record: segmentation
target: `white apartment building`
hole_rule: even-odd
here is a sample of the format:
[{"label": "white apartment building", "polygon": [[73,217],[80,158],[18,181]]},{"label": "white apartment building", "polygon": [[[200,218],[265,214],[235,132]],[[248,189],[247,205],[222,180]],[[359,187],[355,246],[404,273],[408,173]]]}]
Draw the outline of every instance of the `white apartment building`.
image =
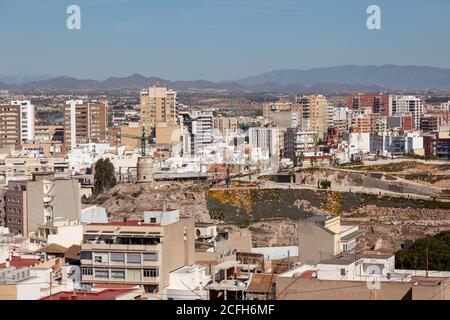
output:
[{"label": "white apartment building", "polygon": [[207,300],[207,291],[205,288],[211,281],[211,276],[206,276],[205,267],[200,265],[193,265],[191,266],[185,266],[170,273],[169,280],[170,285],[168,287],[164,288],[162,298],[164,300]]},{"label": "white apartment building", "polygon": [[351,254],[343,253],[322,261],[317,264],[317,279],[321,280],[360,281],[366,281],[375,286],[379,282],[384,282],[388,281],[395,282],[411,282],[411,274],[395,272],[395,256],[388,254],[369,255],[365,254]]},{"label": "white apartment building", "polygon": [[438,108],[439,111],[450,111],[450,101],[447,102],[443,103],[441,103],[441,104]]},{"label": "white apartment building", "polygon": [[284,158],[291,158],[295,156],[297,157],[301,155],[306,153],[315,151],[316,144],[318,140],[318,136],[316,132],[305,132],[299,129],[288,129],[284,136]]},{"label": "white apartment building", "polygon": [[256,148],[260,148],[263,152],[267,152],[270,157],[279,157],[280,150],[283,146],[284,142],[284,134],[282,129],[278,128],[253,127],[249,129],[249,146]]},{"label": "white apartment building", "polygon": [[423,141],[424,141],[423,137],[420,132],[413,132],[411,133],[407,133],[405,139],[405,152],[409,153],[413,153],[417,155],[424,155],[424,145]]},{"label": "white apartment building", "polygon": [[420,120],[423,115],[424,109],[423,102],[421,99],[414,96],[394,96],[392,99],[392,106],[389,114],[390,116],[407,115],[411,115],[413,118],[413,123],[414,129],[420,129]]},{"label": "white apartment building", "polygon": [[211,145],[213,141],[213,134],[214,130],[213,123],[213,114],[210,112],[203,112],[195,110],[193,111],[179,111],[178,115],[180,124],[182,128],[181,136],[181,140],[183,155],[195,155],[203,153],[203,150]]},{"label": "white apartment building", "polygon": [[20,112],[21,140],[22,142],[34,140],[35,134],[35,106],[31,104],[31,100],[12,100],[11,103],[12,106],[20,106]]},{"label": "white apartment building", "polygon": [[351,123],[351,114],[350,110],[346,107],[333,107],[332,124],[333,127],[345,130],[349,128],[349,123]]}]

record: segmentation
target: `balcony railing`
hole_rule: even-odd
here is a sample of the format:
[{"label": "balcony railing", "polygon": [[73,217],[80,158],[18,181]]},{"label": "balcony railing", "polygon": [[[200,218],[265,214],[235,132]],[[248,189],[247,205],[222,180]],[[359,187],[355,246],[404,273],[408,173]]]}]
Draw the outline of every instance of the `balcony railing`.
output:
[{"label": "balcony railing", "polygon": [[117,251],[156,251],[159,249],[159,245],[131,245],[117,244],[87,243],[83,243],[82,246],[82,250],[96,250]]}]

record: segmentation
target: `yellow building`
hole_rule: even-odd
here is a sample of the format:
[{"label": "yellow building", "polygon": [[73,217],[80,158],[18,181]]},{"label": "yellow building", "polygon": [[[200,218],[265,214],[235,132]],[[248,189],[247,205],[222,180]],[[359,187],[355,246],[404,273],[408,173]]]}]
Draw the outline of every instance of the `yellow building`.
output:
[{"label": "yellow building", "polygon": [[177,92],[166,88],[153,86],[141,91],[140,98],[140,111],[141,121],[146,129],[153,129],[156,127],[156,123],[163,122],[174,123],[176,120],[176,110]]},{"label": "yellow building", "polygon": [[162,122],[164,123],[157,123],[156,126],[156,144],[161,145],[176,145],[180,143],[180,125],[172,123]]},{"label": "yellow building", "polygon": [[321,139],[327,131],[331,120],[332,112],[332,107],[328,103],[327,99],[322,95],[302,95],[296,97],[296,102],[299,104],[298,109],[301,110],[302,128],[303,130],[316,132]]},{"label": "yellow building", "polygon": [[120,145],[123,146],[129,147],[135,149],[141,148],[141,140],[138,138],[142,137],[142,125],[139,123],[128,123],[130,124],[122,125],[120,127]]}]

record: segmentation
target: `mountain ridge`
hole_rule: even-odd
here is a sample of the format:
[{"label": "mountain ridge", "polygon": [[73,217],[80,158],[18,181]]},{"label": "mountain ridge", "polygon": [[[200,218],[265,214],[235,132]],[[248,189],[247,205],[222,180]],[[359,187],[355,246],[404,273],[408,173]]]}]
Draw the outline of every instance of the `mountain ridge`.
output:
[{"label": "mountain ridge", "polygon": [[370,66],[347,65],[307,69],[289,69],[275,70],[249,77],[237,80],[237,83],[245,86],[273,82],[285,85],[293,84],[297,83],[305,85],[311,85],[322,82],[329,82],[353,85],[373,85],[398,90],[440,89],[450,89],[450,69],[424,66],[405,65],[403,66],[389,64],[381,66],[368,65]]},{"label": "mountain ridge", "polygon": [[148,77],[137,73],[124,77],[110,77],[102,81],[87,79],[79,79],[68,76],[61,76],[43,80],[32,81],[22,84],[14,84],[0,83],[0,88],[27,91],[99,91],[124,90],[138,90],[153,85],[158,85],[166,86],[179,91],[192,91],[212,90],[250,92],[297,93],[319,92],[328,93],[342,93],[358,91],[388,91],[429,90],[450,90],[450,69],[422,66],[400,66],[394,65],[372,66],[344,65],[340,66],[306,69],[289,69],[275,70],[234,81],[215,82],[206,80],[184,80],[172,81],[157,77]]}]

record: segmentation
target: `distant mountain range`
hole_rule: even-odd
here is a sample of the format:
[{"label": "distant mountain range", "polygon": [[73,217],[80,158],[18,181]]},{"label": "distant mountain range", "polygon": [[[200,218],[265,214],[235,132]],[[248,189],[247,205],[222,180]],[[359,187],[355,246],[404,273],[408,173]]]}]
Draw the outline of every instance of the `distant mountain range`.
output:
[{"label": "distant mountain range", "polygon": [[95,91],[136,90],[153,85],[163,85],[181,91],[197,91],[216,90],[236,92],[256,92],[297,93],[320,92],[325,94],[361,91],[408,91],[431,90],[450,90],[450,69],[414,66],[397,66],[393,65],[377,66],[363,66],[348,65],[344,66],[318,68],[307,70],[277,70],[235,81],[219,82],[213,82],[204,80],[188,81],[171,81],[155,77],[147,77],[137,74],[126,77],[112,77],[102,81],[74,78],[65,76],[12,84],[1,79],[5,78],[0,76],[0,88],[25,91],[76,91],[86,92]]},{"label": "distant mountain range", "polygon": [[23,74],[19,74],[17,75],[0,75],[0,83],[3,83],[3,85],[12,85],[16,84],[20,85],[28,82],[44,80],[52,78],[54,76],[48,75],[43,75]]},{"label": "distant mountain range", "polygon": [[398,66],[394,65],[374,66],[366,66],[347,65],[343,66],[318,68],[307,70],[280,70],[268,72],[263,74],[239,80],[238,83],[245,86],[262,84],[272,82],[282,85],[299,84],[310,86],[320,83],[336,83],[349,85],[376,86],[397,90],[450,89],[450,69],[416,66]]}]

